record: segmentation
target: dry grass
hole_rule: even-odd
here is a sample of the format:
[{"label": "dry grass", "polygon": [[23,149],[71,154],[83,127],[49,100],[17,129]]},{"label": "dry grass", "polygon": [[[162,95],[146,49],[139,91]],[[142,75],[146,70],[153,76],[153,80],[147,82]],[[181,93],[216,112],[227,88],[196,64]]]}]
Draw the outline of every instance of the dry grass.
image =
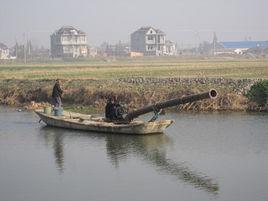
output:
[{"label": "dry grass", "polygon": [[[210,111],[217,110],[246,110],[248,107],[247,99],[241,94],[239,95],[234,92],[232,86],[225,86],[224,88],[220,88],[218,84],[212,85],[208,85],[206,84],[198,86],[191,85],[187,86],[180,83],[170,83],[164,84],[146,83],[148,84],[141,83],[135,84],[120,82],[97,80],[62,80],[62,86],[64,90],[63,102],[65,107],[68,105],[74,108],[78,111],[82,110],[93,111],[102,111],[105,106],[107,97],[111,95],[117,96],[119,101],[127,104],[129,109],[139,108],[145,105],[152,104],[157,102],[180,97],[186,95],[195,94],[207,91],[211,88],[216,88],[219,93],[219,98],[213,101],[209,100],[200,101],[193,103],[181,105],[176,109],[183,110]],[[8,80],[0,80],[0,103],[10,105],[28,105],[33,101],[40,103],[44,103],[49,102],[51,98],[52,88],[54,84],[54,80],[21,80],[12,79]]]}]

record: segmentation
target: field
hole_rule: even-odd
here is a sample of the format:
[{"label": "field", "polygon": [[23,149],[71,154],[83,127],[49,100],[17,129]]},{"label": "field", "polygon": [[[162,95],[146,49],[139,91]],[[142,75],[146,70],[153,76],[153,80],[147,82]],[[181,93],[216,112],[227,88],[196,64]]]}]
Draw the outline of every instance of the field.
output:
[{"label": "field", "polygon": [[88,61],[72,61],[67,62],[59,61],[51,61],[44,63],[32,63],[24,64],[20,63],[0,64],[0,103],[10,105],[26,105],[32,102],[46,103],[50,101],[51,91],[56,78],[62,79],[62,86],[64,90],[64,95],[63,100],[66,106],[74,106],[90,108],[90,110],[103,110],[107,97],[114,95],[118,97],[119,101],[124,102],[130,108],[136,108],[163,100],[206,91],[214,87],[219,93],[219,98],[214,101],[198,101],[197,103],[184,105],[178,110],[195,110],[199,111],[224,110],[259,110],[255,105],[250,103],[244,95],[253,83],[260,79],[268,79],[268,59],[187,59],[161,58],[147,58],[142,59],[107,61],[94,60]]},{"label": "field", "polygon": [[268,79],[268,60],[266,59],[251,60],[247,59],[227,59],[191,60],[183,60],[171,58],[169,59],[152,59],[136,60],[102,61],[61,62],[38,63],[20,64],[0,64],[0,79],[53,79],[57,78],[72,79],[85,79],[108,80],[129,77],[159,77],[163,78],[170,77],[211,77],[215,78],[219,77],[228,78],[259,78]]}]

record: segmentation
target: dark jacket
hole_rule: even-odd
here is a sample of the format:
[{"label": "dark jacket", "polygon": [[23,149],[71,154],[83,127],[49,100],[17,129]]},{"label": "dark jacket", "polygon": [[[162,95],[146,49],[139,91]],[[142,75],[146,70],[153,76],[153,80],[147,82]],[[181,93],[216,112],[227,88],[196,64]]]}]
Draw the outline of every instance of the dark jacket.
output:
[{"label": "dark jacket", "polygon": [[61,88],[59,83],[56,83],[53,88],[52,97],[55,98],[60,97],[61,99],[63,91]]},{"label": "dark jacket", "polygon": [[114,112],[114,103],[113,103],[109,101],[106,105],[105,110],[105,117],[108,119],[112,120],[114,116],[113,114]]}]

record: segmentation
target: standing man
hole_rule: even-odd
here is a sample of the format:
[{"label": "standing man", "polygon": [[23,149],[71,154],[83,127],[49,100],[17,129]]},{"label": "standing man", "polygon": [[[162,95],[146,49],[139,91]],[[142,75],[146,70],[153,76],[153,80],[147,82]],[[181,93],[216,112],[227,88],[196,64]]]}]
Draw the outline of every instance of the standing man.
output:
[{"label": "standing man", "polygon": [[57,79],[55,84],[53,88],[52,97],[52,102],[54,106],[55,107],[56,107],[60,108],[62,104],[61,98],[62,98],[63,91],[60,86],[60,81],[61,80]]}]

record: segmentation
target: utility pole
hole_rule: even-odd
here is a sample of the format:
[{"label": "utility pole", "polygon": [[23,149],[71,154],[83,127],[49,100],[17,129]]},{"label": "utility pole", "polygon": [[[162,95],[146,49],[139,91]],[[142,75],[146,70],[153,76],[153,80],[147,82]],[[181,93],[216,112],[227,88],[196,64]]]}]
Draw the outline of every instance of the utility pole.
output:
[{"label": "utility pole", "polygon": [[16,37],[15,39],[15,53],[16,61],[18,58],[18,45]]},{"label": "utility pole", "polygon": [[26,65],[27,61],[26,48],[26,40],[25,33],[23,33],[24,45],[24,62]]},{"label": "utility pole", "polygon": [[199,53],[198,48],[200,43],[200,39],[199,30],[198,30],[194,32],[195,41],[196,45],[195,43],[195,48],[196,54]]},{"label": "utility pole", "polygon": [[216,51],[217,39],[216,32],[214,32],[213,35],[213,55],[215,56]]}]

